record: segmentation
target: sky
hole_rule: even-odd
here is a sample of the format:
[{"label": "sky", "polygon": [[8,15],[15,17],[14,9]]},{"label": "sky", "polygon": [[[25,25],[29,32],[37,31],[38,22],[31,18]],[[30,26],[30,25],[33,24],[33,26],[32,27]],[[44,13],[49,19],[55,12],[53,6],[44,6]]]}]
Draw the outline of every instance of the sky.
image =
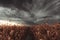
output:
[{"label": "sky", "polygon": [[3,20],[16,21],[17,22],[31,24],[37,24],[42,22],[40,21],[45,21],[46,18],[49,18],[49,20],[54,20],[58,19],[56,20],[60,19],[59,16],[60,18],[60,1],[58,0],[0,0],[0,19]]}]

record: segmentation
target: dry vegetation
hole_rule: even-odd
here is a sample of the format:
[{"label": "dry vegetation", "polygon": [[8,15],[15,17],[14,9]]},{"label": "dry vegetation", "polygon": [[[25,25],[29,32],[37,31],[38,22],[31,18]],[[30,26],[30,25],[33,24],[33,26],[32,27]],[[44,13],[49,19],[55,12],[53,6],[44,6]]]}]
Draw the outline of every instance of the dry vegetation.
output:
[{"label": "dry vegetation", "polygon": [[58,23],[54,23],[56,24],[50,24],[52,25],[48,24],[45,24],[35,25],[29,29],[31,30],[30,33],[31,31],[31,35],[33,39],[34,40],[60,40],[60,24]]},{"label": "dry vegetation", "polygon": [[17,25],[10,26],[4,25],[0,25],[0,40],[25,40],[26,36],[27,28],[24,26],[15,26]]}]

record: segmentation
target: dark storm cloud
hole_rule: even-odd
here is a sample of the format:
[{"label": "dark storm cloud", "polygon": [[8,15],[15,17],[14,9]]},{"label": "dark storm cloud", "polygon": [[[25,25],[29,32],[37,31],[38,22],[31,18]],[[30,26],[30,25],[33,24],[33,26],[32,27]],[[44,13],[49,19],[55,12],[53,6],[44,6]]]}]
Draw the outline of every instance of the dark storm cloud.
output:
[{"label": "dark storm cloud", "polygon": [[33,4],[32,11],[35,16],[36,20],[35,22],[37,22],[35,23],[41,22],[41,18],[44,22],[45,18],[48,18],[52,20],[55,19],[53,20],[60,19],[60,0],[33,0]]},{"label": "dark storm cloud", "polygon": [[[12,21],[16,21],[16,22],[25,22],[25,21],[28,21],[29,19],[32,20],[32,18],[30,18],[29,12],[26,12],[29,11],[30,7],[32,1],[31,0],[28,1],[28,0],[0,0],[0,18],[1,20],[10,20],[10,21],[12,20]],[[26,10],[28,10],[26,11]],[[28,4],[27,4],[28,3]],[[30,4],[30,5],[29,4]],[[29,5],[29,6],[28,6]]]},{"label": "dark storm cloud", "polygon": [[[5,19],[14,20],[21,22],[22,21],[29,24],[34,24],[45,20],[45,18],[55,19],[59,19],[60,17],[60,0],[8,0],[10,1],[6,0],[0,0],[0,4],[4,6],[1,6],[0,9],[0,15],[1,19]],[[4,17],[6,18],[1,18]],[[15,20],[15,18],[16,18],[16,19]]]}]

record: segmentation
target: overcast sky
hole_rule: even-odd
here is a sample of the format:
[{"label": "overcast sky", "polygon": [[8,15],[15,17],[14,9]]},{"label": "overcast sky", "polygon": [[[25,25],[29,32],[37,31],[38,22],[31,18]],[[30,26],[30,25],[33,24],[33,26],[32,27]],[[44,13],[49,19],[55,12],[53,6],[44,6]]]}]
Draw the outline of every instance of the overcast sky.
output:
[{"label": "overcast sky", "polygon": [[60,1],[58,0],[8,0],[10,1],[6,0],[0,0],[0,19],[14,20],[18,21],[19,22],[23,21],[24,22],[31,24],[33,23],[34,24],[40,22],[40,21],[45,19],[46,18],[55,19],[53,18],[58,19],[59,19],[60,15]]}]

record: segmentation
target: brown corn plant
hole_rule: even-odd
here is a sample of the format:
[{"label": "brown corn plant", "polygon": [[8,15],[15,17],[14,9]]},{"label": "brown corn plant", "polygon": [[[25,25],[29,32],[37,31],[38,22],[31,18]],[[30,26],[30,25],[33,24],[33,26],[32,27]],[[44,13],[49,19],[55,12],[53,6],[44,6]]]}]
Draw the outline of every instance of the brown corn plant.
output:
[{"label": "brown corn plant", "polygon": [[33,38],[33,40],[60,40],[60,35],[59,37],[60,33],[60,24],[59,23],[49,24],[48,23],[46,24],[47,23],[43,24],[33,25],[34,26],[30,27],[30,31],[32,35],[31,35]]},{"label": "brown corn plant", "polygon": [[25,40],[27,34],[27,30],[26,26],[13,25],[12,26],[10,25],[0,25],[0,40]]}]

